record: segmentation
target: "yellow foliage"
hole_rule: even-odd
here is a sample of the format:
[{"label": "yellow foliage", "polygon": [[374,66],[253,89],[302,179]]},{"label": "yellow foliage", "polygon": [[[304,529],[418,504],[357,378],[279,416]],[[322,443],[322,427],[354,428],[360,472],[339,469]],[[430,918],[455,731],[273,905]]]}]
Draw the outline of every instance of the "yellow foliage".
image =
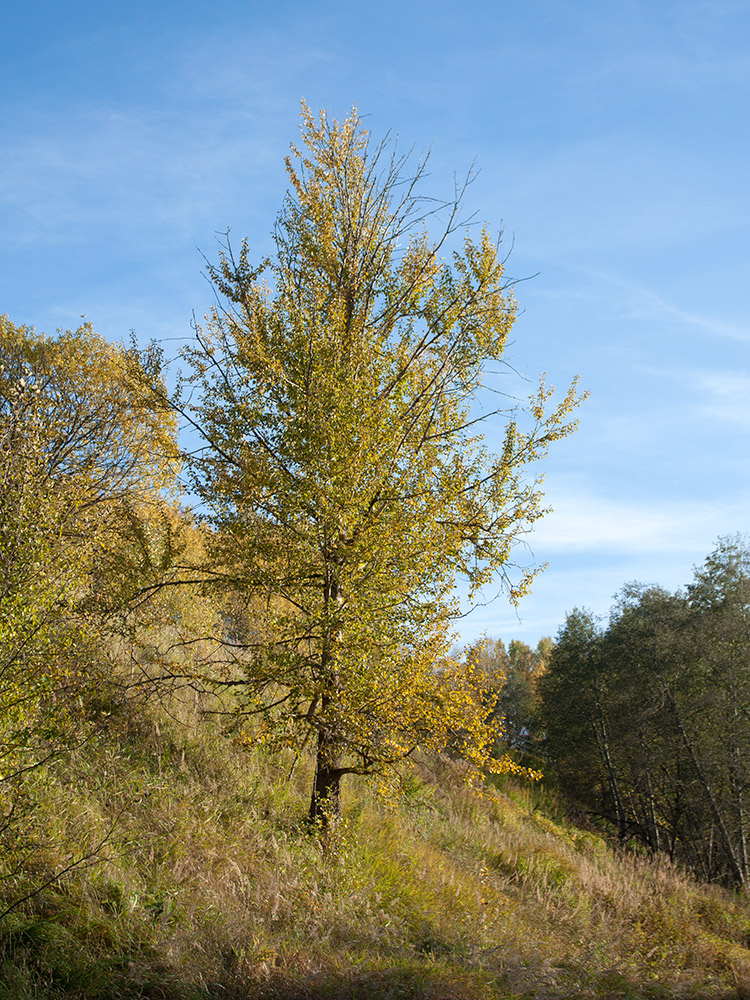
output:
[{"label": "yellow foliage", "polygon": [[[86,679],[87,659],[104,611],[114,610],[116,593],[128,589],[122,575],[124,550],[136,544],[138,532],[146,531],[144,513],[161,503],[162,491],[173,482],[177,453],[174,441],[175,418],[168,410],[158,411],[146,403],[142,388],[153,377],[147,356],[106,342],[87,325],[51,338],[12,324],[4,315],[0,322],[0,794],[19,776],[59,751],[73,733],[69,709]],[[134,576],[127,580],[132,593]]]},{"label": "yellow foliage", "polygon": [[210,273],[225,302],[208,316],[194,346],[185,351],[196,401],[179,404],[207,444],[192,464],[194,486],[217,529],[212,568],[229,589],[263,605],[232,683],[245,683],[244,711],[268,713],[279,744],[318,741],[318,793],[337,787],[342,773],[388,770],[418,749],[457,749],[476,773],[485,766],[512,768],[510,761],[492,761],[498,734],[473,686],[472,668],[448,664],[455,579],[468,576],[473,592],[501,572],[512,601],[526,592],[534,573],[512,579],[506,568],[515,543],[544,512],[537,481],[527,479],[525,467],[543,457],[550,444],[574,430],[571,412],[579,401],[576,382],[556,406],[543,379],[523,419],[509,418],[499,454],[488,453],[471,410],[489,363],[500,362],[517,312],[496,242],[484,231],[443,260],[444,242],[456,229],[460,198],[444,204],[448,222],[435,240],[425,225],[435,206],[416,193],[424,162],[407,178],[404,158],[372,144],[355,110],[340,124],[302,108],[302,141],[286,162],[291,188],[276,227],[276,258],[253,268],[246,242],[236,256],[230,245]]}]

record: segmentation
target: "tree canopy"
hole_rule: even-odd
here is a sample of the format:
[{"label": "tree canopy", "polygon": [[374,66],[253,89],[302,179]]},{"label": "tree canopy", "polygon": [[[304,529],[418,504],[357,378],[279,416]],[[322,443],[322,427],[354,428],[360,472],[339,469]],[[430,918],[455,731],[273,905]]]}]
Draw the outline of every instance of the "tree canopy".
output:
[{"label": "tree canopy", "polygon": [[614,823],[622,840],[636,837],[650,847],[689,864],[705,879],[746,887],[750,874],[747,843],[750,760],[750,547],[742,536],[721,538],[684,592],[670,593],[660,588],[631,584],[624,588],[605,629],[600,629],[587,612],[572,611],[560,632],[540,689],[547,750],[565,792],[590,812]]}]

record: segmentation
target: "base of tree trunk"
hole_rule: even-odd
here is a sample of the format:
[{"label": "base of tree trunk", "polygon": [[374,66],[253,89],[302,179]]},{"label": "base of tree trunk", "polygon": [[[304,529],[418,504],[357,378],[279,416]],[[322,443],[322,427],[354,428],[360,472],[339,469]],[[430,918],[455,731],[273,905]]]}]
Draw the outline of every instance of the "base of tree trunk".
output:
[{"label": "base of tree trunk", "polygon": [[341,784],[342,772],[340,766],[340,757],[322,731],[319,735],[315,775],[308,817],[310,823],[320,828],[322,834],[327,834],[338,822],[341,816]]}]

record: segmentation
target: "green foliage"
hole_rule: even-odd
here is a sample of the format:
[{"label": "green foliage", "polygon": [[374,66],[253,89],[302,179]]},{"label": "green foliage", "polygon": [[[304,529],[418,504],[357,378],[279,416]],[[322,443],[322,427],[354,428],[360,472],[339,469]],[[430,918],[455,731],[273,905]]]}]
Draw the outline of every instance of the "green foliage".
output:
[{"label": "green foliage", "polygon": [[750,776],[750,557],[746,541],[737,537],[720,540],[683,595],[632,584],[624,588],[606,629],[601,631],[586,613],[572,612],[559,636],[540,690],[548,749],[566,793],[591,812],[615,823],[622,840],[635,836],[651,848],[692,865],[704,878],[743,887],[750,873],[746,843],[748,832],[747,800]]}]

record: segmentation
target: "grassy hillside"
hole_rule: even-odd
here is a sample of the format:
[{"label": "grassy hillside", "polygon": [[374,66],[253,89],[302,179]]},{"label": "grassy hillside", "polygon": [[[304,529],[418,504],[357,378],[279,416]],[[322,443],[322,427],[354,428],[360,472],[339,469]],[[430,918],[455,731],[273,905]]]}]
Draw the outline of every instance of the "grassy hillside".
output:
[{"label": "grassy hillside", "polygon": [[[351,782],[346,789],[345,822],[338,838],[325,852],[301,822],[307,803],[310,767],[239,748],[208,722],[185,726],[158,709],[114,710],[105,733],[53,769],[35,772],[27,785],[28,834],[3,859],[2,899],[5,906],[78,857],[97,852],[66,878],[29,899],[0,921],[0,998],[9,998],[310,998],[423,998],[750,997],[750,901],[697,885],[664,863],[614,851],[595,833],[557,824],[535,805],[530,789],[516,786],[478,796],[462,787],[454,766],[445,762],[438,774],[412,773],[396,805],[380,803],[371,788]],[[12,873],[21,855],[26,858],[24,875]]]}]

